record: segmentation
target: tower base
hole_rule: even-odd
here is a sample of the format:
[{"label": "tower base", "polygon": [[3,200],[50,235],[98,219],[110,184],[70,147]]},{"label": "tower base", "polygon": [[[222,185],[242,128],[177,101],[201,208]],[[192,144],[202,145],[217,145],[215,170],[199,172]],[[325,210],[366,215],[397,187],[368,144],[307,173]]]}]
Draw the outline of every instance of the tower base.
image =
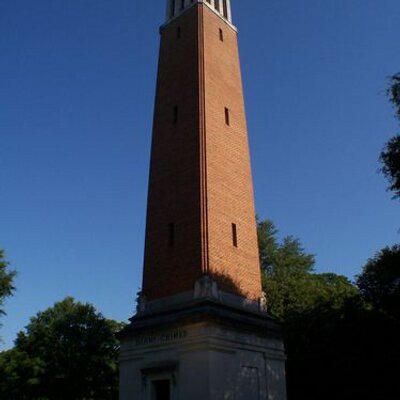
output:
[{"label": "tower base", "polygon": [[225,304],[210,298],[191,301],[183,306],[162,311],[147,313],[140,313],[131,319],[131,323],[120,335],[121,344],[120,367],[120,400],[286,400],[285,369],[284,347],[279,327],[267,314]]}]

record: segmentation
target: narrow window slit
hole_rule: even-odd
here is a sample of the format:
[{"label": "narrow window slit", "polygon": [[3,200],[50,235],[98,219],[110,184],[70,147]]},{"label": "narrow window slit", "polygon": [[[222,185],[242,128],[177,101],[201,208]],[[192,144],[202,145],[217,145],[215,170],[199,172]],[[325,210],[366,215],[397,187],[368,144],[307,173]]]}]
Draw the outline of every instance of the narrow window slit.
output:
[{"label": "narrow window slit", "polygon": [[180,39],[181,37],[181,27],[177,27],[177,39]]},{"label": "narrow window slit", "polygon": [[178,106],[175,106],[173,112],[173,122],[175,125],[178,121]]},{"label": "narrow window slit", "polygon": [[226,106],[225,109],[225,121],[226,125],[228,125],[229,127],[230,123],[230,112],[228,108]]},{"label": "narrow window slit", "polygon": [[222,29],[219,29],[219,35],[220,41],[222,41],[223,43],[224,39],[224,33]]},{"label": "narrow window slit", "polygon": [[234,247],[238,247],[238,243],[237,230],[237,225],[233,223],[232,224],[232,239],[233,245]]},{"label": "narrow window slit", "polygon": [[174,247],[175,241],[175,224],[173,223],[169,223],[168,228],[168,246],[170,247]]}]

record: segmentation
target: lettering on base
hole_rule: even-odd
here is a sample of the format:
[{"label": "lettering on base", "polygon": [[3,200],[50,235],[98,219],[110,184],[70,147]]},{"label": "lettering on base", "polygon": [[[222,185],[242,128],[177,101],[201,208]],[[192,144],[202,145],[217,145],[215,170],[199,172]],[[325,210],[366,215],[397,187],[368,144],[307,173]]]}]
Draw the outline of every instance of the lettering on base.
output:
[{"label": "lettering on base", "polygon": [[135,342],[136,346],[142,346],[151,345],[164,344],[186,338],[187,334],[186,330],[181,330],[177,331],[161,334],[157,334],[144,336],[136,338]]}]

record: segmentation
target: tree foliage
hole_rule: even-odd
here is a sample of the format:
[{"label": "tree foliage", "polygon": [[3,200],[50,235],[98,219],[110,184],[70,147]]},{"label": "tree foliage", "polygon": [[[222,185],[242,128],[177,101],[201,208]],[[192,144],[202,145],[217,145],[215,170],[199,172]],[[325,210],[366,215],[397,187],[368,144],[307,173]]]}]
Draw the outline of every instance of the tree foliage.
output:
[{"label": "tree foliage", "polygon": [[[400,398],[400,388],[396,385],[400,355],[400,328],[399,319],[375,307],[376,302],[365,304],[365,299],[377,290],[378,298],[397,281],[394,265],[398,267],[400,263],[392,257],[380,255],[369,262],[362,275],[363,286],[359,277],[358,281],[361,291],[345,277],[331,273],[316,274],[314,270],[315,262],[314,256],[304,250],[299,240],[289,236],[280,241],[276,238],[278,232],[272,221],[259,221],[258,226],[260,257],[269,312],[281,322],[287,355],[286,369],[287,375],[288,397],[293,400],[301,400],[306,398],[310,400],[350,400],[395,399]],[[389,269],[392,273],[384,275],[386,279],[375,279],[378,262],[384,270]]]},{"label": "tree foliage", "polygon": [[369,303],[375,308],[379,310],[400,316],[400,244],[394,246],[385,248],[367,262],[362,273],[358,277],[357,284],[365,301]]},{"label": "tree foliage", "polygon": [[118,391],[118,370],[117,366],[118,344],[114,334],[121,329],[121,324],[114,321],[105,319],[92,305],[80,303],[69,297],[33,317],[25,331],[18,334],[14,348],[0,355],[0,376],[5,377],[0,383],[0,398],[12,400],[26,399],[33,400],[63,400],[116,399]]},{"label": "tree foliage", "polygon": [[13,283],[15,276],[15,271],[10,271],[8,267],[9,263],[6,261],[5,254],[4,250],[0,250],[0,316],[6,314],[3,308],[4,304],[4,300],[8,297],[12,295],[15,289]]},{"label": "tree foliage", "polygon": [[398,73],[391,78],[390,85],[388,92],[389,98],[396,110],[396,114],[399,119],[400,119],[400,73]]},{"label": "tree foliage", "polygon": [[[387,143],[380,156],[380,160],[382,164],[381,170],[389,182],[389,188],[394,194],[394,198],[400,198],[400,135],[396,135]],[[392,76],[388,92],[389,98],[395,108],[397,118],[400,119],[400,73]]]},{"label": "tree foliage", "polygon": [[357,290],[346,277],[333,274],[318,274],[314,273],[315,263],[314,255],[306,253],[299,240],[291,236],[285,236],[280,244],[277,237],[278,231],[271,220],[258,221],[258,233],[261,265],[263,277],[263,288],[266,294],[269,313],[281,321],[285,321],[289,316],[309,310],[322,303],[328,303],[335,307],[340,307],[344,300],[357,294]]},{"label": "tree foliage", "polygon": [[396,136],[389,140],[381,154],[380,158],[382,165],[381,170],[389,182],[389,188],[394,194],[393,198],[400,198],[400,135],[396,135]]}]

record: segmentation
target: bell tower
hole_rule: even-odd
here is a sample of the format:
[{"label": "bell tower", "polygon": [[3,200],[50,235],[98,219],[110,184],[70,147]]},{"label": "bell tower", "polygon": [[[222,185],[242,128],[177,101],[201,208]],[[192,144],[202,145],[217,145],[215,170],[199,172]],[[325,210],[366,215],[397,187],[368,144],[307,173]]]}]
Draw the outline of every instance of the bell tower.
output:
[{"label": "bell tower", "polygon": [[153,124],[142,292],[139,301],[137,314],[131,319],[131,323],[121,334],[121,400],[136,399],[162,400],[167,399],[201,400],[238,399],[249,400],[268,399],[285,400],[284,351],[279,327],[266,313],[262,296],[251,169],[236,27],[232,24],[231,0],[167,0],[166,22],[160,28],[161,38]]},{"label": "bell tower", "polygon": [[196,281],[206,274],[213,276],[221,289],[256,302],[261,298],[261,282],[259,268],[255,214],[249,152],[237,40],[237,32],[231,21],[230,0],[212,0],[204,2],[169,0],[167,10],[167,22],[161,29],[161,42],[155,108],[149,188],[143,288],[143,295],[148,302],[192,290]]}]

